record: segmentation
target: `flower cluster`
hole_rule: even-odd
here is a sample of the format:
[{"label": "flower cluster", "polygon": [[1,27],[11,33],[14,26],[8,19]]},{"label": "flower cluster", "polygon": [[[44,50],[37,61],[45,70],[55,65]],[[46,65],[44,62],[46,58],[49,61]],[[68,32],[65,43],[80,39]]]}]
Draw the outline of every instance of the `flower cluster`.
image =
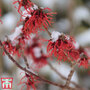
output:
[{"label": "flower cluster", "polygon": [[81,47],[78,49],[80,55],[79,66],[84,66],[82,67],[88,68],[89,64],[90,57],[87,52],[86,50]]},{"label": "flower cluster", "polygon": [[3,42],[4,46],[5,49],[12,55],[16,55],[17,54],[20,58],[21,53],[20,55],[19,51],[21,49],[19,45],[17,44],[16,46],[12,46],[14,45],[8,40]]},{"label": "flower cluster", "polygon": [[43,66],[45,66],[47,63],[47,55],[45,54],[44,53],[42,49],[42,44],[41,44],[38,36],[33,36],[27,43],[27,47],[26,47],[24,52],[26,53],[26,56],[31,56],[35,66],[35,63],[37,67],[40,68]]},{"label": "flower cluster", "polygon": [[[80,66],[84,66],[82,67],[88,68],[89,64],[90,57],[87,52],[86,50],[81,47],[75,42],[74,38],[68,35],[54,31],[51,34],[48,30],[48,27],[52,25],[53,21],[53,14],[57,14],[55,12],[51,12],[51,9],[49,8],[43,8],[38,6],[29,0],[17,0],[13,2],[13,4],[17,4],[18,2],[19,6],[17,8],[15,5],[15,7],[18,11],[18,12],[21,16],[19,26],[16,27],[15,31],[12,35],[6,36],[6,40],[3,43],[2,48],[4,45],[4,50],[6,49],[9,54],[13,56],[13,55],[17,55],[19,57],[22,55],[24,57],[25,61],[26,64],[28,69],[32,70],[34,72],[41,68],[42,67],[48,64],[47,59],[48,59],[48,55],[44,53],[40,39],[37,33],[40,31],[44,31],[44,30],[48,31],[48,34],[51,35],[51,39],[49,41],[48,39],[47,51],[51,57],[53,55],[58,58],[56,59],[59,61],[67,61],[74,62],[74,63],[79,65]],[[36,86],[35,85],[40,82],[38,80],[41,78],[35,74],[31,72],[31,75],[29,72],[29,74],[25,72],[25,76],[22,77],[20,81],[19,85],[24,84],[21,89],[22,90],[24,86],[27,86],[27,90],[34,89],[32,90],[36,90]],[[0,10],[0,17],[1,15],[1,8]],[[23,25],[20,25],[21,21]],[[23,69],[25,68],[21,68],[25,71],[28,71]],[[20,67],[22,66],[19,66],[17,63],[18,67]],[[2,23],[1,19],[0,22]]]},{"label": "flower cluster", "polygon": [[[21,32],[23,28],[23,25],[18,26],[20,27],[16,27],[15,32],[12,34],[6,37],[6,39],[3,43],[6,50],[12,55],[16,55],[20,57],[21,56],[21,52],[20,52],[23,48],[25,44],[23,43],[25,43],[24,39],[22,35],[22,32]],[[22,40],[22,38],[23,38],[23,39]]]},{"label": "flower cluster", "polygon": [[[52,14],[55,14],[53,13],[45,12],[47,9],[47,11],[51,11],[51,9],[47,8],[40,8],[29,0],[16,0],[18,1],[14,1],[13,5],[14,4],[18,3],[19,4],[18,8],[18,12],[21,14],[24,24],[25,25],[21,25],[16,28],[14,33],[13,34],[8,36],[7,38],[8,39],[3,42],[3,43],[5,47],[5,48],[10,54],[15,55],[17,54],[19,57],[22,51],[20,50],[24,50],[26,44],[25,42],[30,39],[30,37],[31,33],[35,33],[39,30],[43,30],[43,26],[46,30],[50,24],[51,26],[52,20]],[[32,55],[35,62],[44,61],[45,61],[45,63],[46,63],[45,59],[46,61],[47,56],[45,55],[43,55],[42,50],[39,50],[40,49],[41,48],[37,46],[35,47],[37,51],[38,50],[40,51],[41,55],[40,57],[35,56],[33,50],[32,46],[33,47],[32,45],[30,48],[29,46],[31,52],[30,52]],[[23,12],[21,9],[23,6],[25,10]]]},{"label": "flower cluster", "polygon": [[[19,85],[26,84],[22,86],[21,90],[23,90],[23,87],[26,86],[27,86],[27,90],[31,90],[29,89],[33,88],[31,89],[36,90],[35,84],[39,83],[38,78],[33,76],[34,75],[30,75],[26,73],[25,72],[25,76],[22,77],[20,81]],[[26,78],[26,82],[25,80]]]},{"label": "flower cluster", "polygon": [[22,14],[21,8],[24,7],[26,10],[29,6],[30,7],[34,4],[29,0],[17,0],[12,3],[14,4],[18,3],[19,4],[18,9],[15,5],[15,8],[17,8],[19,13]]},{"label": "flower cluster", "polygon": [[[23,21],[22,24],[24,25],[17,26],[14,33],[12,35],[6,36],[6,40],[4,41],[2,46],[4,46],[4,47],[10,55],[17,55],[19,58],[21,55],[24,56],[25,54],[25,57],[27,65],[28,69],[32,70],[33,72],[33,67],[35,68],[34,70],[37,70],[39,67],[39,69],[47,64],[48,55],[44,53],[41,42],[38,35],[36,34],[40,31],[42,31],[47,30],[49,34],[51,34],[51,38],[52,39],[48,40],[47,51],[51,57],[53,55],[58,58],[56,59],[59,61],[68,61],[77,63],[80,66],[84,66],[82,67],[88,68],[89,64],[90,57],[87,52],[86,50],[81,47],[75,42],[74,38],[68,35],[62,33],[56,32],[58,31],[54,31],[53,30],[52,35],[48,30],[48,27],[52,25],[53,21],[53,14],[57,14],[55,12],[51,12],[51,9],[49,8],[45,8],[39,7],[30,0],[17,0],[12,3],[14,4],[18,3],[19,5],[17,8],[15,5],[15,8],[19,11],[17,12],[21,15],[20,22],[20,24],[22,20]],[[30,90],[31,88],[34,90],[36,90],[35,84],[39,83],[39,77],[38,77],[31,72],[31,74],[29,74],[25,72],[25,76],[21,78],[19,85],[24,84],[26,84],[20,89],[22,90],[25,85],[27,86],[27,90]],[[0,17],[1,15],[1,8],[0,10]],[[2,23],[1,19],[0,22]],[[23,53],[23,55],[21,54]],[[31,63],[31,67],[30,65]],[[18,67],[20,67],[19,65]],[[26,69],[25,71],[27,71]],[[34,75],[31,75],[32,74]]]},{"label": "flower cluster", "polygon": [[76,60],[79,58],[79,54],[75,48],[75,45],[74,47],[73,42],[75,42],[73,38],[69,36],[62,33],[60,33],[55,31],[53,32],[52,33],[51,37],[52,37],[49,41],[47,48],[47,52],[50,52],[48,53],[52,55],[53,53],[57,58],[58,56],[58,60],[62,60],[66,61],[67,60],[71,61]]},{"label": "flower cluster", "polygon": [[51,35],[52,38],[50,39],[47,47],[47,53],[48,51],[49,55],[51,55],[55,54],[53,55],[59,59],[57,60],[62,60],[67,61],[67,60],[71,62],[76,62],[80,65],[78,66],[84,66],[82,67],[88,68],[89,64],[89,62],[90,58],[86,51],[77,44],[77,42],[75,42],[75,40],[71,37],[62,33],[58,33],[60,32],[53,31]]},{"label": "flower cluster", "polygon": [[[52,21],[53,17],[52,19],[53,14],[57,14],[55,12],[51,12],[51,9],[49,8],[43,8],[39,7],[30,1],[28,0],[21,0],[19,1],[20,0],[16,1],[15,0],[14,4],[18,2],[19,4],[18,12],[19,10],[21,13],[20,14],[22,18],[21,21],[25,22],[24,23],[24,29],[21,31],[23,32],[25,36],[29,36],[29,34],[33,33],[37,33],[38,30],[44,31],[42,30],[47,29],[48,29],[49,25],[50,27],[53,22]],[[25,10],[23,12],[21,9],[22,6],[23,8],[23,5]]]},{"label": "flower cluster", "polygon": [[[44,54],[42,50],[42,46],[40,42],[39,41],[37,36],[33,38],[31,38],[31,34],[33,33],[35,34],[39,31],[47,30],[49,26],[53,23],[52,20],[53,19],[52,16],[56,13],[51,12],[51,9],[47,8],[43,8],[39,7],[33,3],[29,0],[16,0],[18,1],[14,1],[13,5],[14,4],[18,3],[19,5],[17,9],[18,9],[18,11],[21,15],[21,17],[23,21],[23,25],[18,26],[13,34],[8,36],[7,38],[8,39],[3,42],[5,48],[9,53],[13,55],[17,55],[20,56],[23,51],[28,56],[32,56],[33,61],[35,64],[42,65],[46,65],[47,63],[47,55]],[[66,60],[73,62],[74,60],[74,62],[79,60],[79,65],[82,66],[87,67],[89,57],[85,51],[80,49],[80,47],[78,47],[77,49],[75,40],[70,36],[66,35],[65,34],[54,31],[53,31],[51,35],[51,39],[49,41],[47,48],[47,53],[48,51],[50,55],[53,55],[59,59],[57,60],[61,60],[68,61]],[[24,11],[20,8],[24,7]],[[31,44],[28,44],[29,43]]]},{"label": "flower cluster", "polygon": [[[36,33],[38,30],[43,30],[43,27],[44,27],[46,30],[50,24],[51,25],[52,24],[52,13],[45,13],[44,10],[50,10],[46,8],[45,9],[42,9],[40,8],[40,9],[34,10],[32,13],[30,13],[31,17],[26,17],[26,20],[25,21],[24,31],[23,31],[25,34],[29,33],[29,34],[33,32],[33,33]],[[42,26],[44,26],[42,27]]]}]

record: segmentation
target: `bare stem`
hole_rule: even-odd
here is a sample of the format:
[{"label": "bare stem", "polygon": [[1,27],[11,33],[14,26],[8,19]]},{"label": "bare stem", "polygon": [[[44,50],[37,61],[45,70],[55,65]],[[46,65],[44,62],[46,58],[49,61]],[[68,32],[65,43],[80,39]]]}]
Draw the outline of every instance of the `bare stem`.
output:
[{"label": "bare stem", "polygon": [[[48,64],[53,71],[56,72],[57,75],[61,78],[65,80],[66,80],[68,79],[64,76],[54,68],[52,64],[48,63],[50,64]],[[69,82],[71,83],[76,86],[76,87],[81,88],[79,85],[72,81]]]},{"label": "bare stem", "polygon": [[0,39],[0,44],[2,48],[11,61],[19,68],[24,71],[27,72],[27,73],[32,75],[38,78],[38,80],[45,82],[49,84],[51,84],[59,87],[63,89],[64,88],[66,88],[70,90],[80,90],[78,88],[76,89],[77,88],[66,87],[64,86],[53,82],[45,79],[40,76],[39,76],[35,74],[23,67],[19,64],[17,62],[7,51],[4,47],[4,46],[1,41]]},{"label": "bare stem", "polygon": [[66,82],[65,86],[68,87],[70,83],[72,77],[74,73],[74,68],[75,64],[72,64],[71,68],[72,68],[70,72],[66,81]]},{"label": "bare stem", "polygon": [[[64,86],[50,81],[43,78],[33,73],[25,68],[18,64],[16,60],[14,60],[14,59],[7,51],[4,47],[1,41],[0,40],[0,44],[6,54],[15,65],[22,70],[36,77],[40,80],[49,84],[51,84],[57,86],[61,88],[64,88]],[[70,88],[69,86],[68,88]]]},{"label": "bare stem", "polygon": [[[74,84],[77,88],[80,88],[79,85],[78,85],[74,82],[71,81],[72,76],[73,76],[74,71],[73,67],[68,76],[68,78],[67,78],[62,75],[50,64],[48,65],[62,78],[66,80],[66,84],[65,87],[68,87],[70,83]],[[51,37],[51,33],[47,30],[46,29],[47,34]],[[70,59],[66,54],[65,52],[65,54],[68,58],[70,61]],[[75,63],[73,66],[76,65]],[[64,89],[65,89],[65,88],[64,87]]]},{"label": "bare stem", "polygon": [[45,29],[48,35],[51,37],[51,33],[46,29]]},{"label": "bare stem", "polygon": [[29,65],[26,57],[23,55],[24,61],[28,69],[29,69]]}]

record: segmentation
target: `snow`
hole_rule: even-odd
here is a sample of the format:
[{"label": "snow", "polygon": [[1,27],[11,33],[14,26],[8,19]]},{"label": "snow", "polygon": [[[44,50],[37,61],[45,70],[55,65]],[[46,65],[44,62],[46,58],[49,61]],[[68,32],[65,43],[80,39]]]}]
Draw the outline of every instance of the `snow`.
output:
[{"label": "snow", "polygon": [[[65,39],[68,40],[70,40],[70,37],[67,35]],[[65,34],[64,33],[64,35],[65,35]]]},{"label": "snow", "polygon": [[40,56],[41,58],[41,48],[37,47],[36,47],[33,49],[35,57],[39,58]]},{"label": "snow", "polygon": [[30,11],[31,12],[30,10],[33,10],[31,11],[39,9],[38,8],[38,6],[34,4],[33,7],[28,8],[28,9],[23,11],[22,18],[24,21],[26,17],[30,17],[29,18],[31,17]]},{"label": "snow", "polygon": [[52,40],[53,42],[57,41],[59,37],[62,33],[56,32],[58,31],[53,31],[51,35]]},{"label": "snow", "polygon": [[37,36],[34,34],[30,34],[30,39],[25,41],[29,47],[30,46],[34,43],[33,39]]},{"label": "snow", "polygon": [[33,7],[34,10],[37,10],[38,8],[38,6],[34,4]]},{"label": "snow", "polygon": [[14,41],[14,39],[22,33],[22,31],[23,25],[18,26],[20,27],[16,27],[15,32],[12,34],[8,36],[9,40]]},{"label": "snow", "polygon": [[79,45],[80,46],[78,42],[73,42],[73,44],[75,47],[75,49],[79,49]]},{"label": "snow", "polygon": [[25,9],[22,13],[24,14],[22,14],[22,18],[24,21],[26,17],[29,17],[30,19],[31,15],[29,12],[31,11],[28,9],[26,11]]}]

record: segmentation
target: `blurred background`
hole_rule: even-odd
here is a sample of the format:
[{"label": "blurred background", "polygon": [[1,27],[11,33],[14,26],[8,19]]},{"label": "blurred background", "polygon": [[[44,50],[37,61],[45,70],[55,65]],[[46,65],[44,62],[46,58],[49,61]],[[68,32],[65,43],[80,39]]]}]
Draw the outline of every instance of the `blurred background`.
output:
[{"label": "blurred background", "polygon": [[[55,30],[61,32],[68,34],[69,34],[74,37],[75,37],[76,41],[83,47],[89,47],[88,52],[90,55],[90,0],[31,0],[41,7],[48,7],[52,9],[52,11],[57,12],[57,15],[54,16],[54,21],[55,23],[48,29],[51,31]],[[17,11],[12,4],[14,0],[0,0],[0,7],[2,11],[2,15],[0,18],[3,22],[3,24],[0,24],[0,39],[3,40],[4,40],[5,35],[10,35],[13,31],[16,26],[18,21],[20,17],[20,16]],[[3,77],[12,77],[14,78],[13,85],[13,89],[11,90],[20,90],[21,86],[17,86],[17,85],[19,82],[21,77],[20,73],[22,72],[24,72],[19,69],[11,62],[7,56],[3,56],[2,54],[2,50],[0,48],[0,78]],[[73,76],[72,81],[74,81],[81,86],[87,88],[86,90],[90,90],[90,75],[89,70],[81,68],[76,68],[76,70]],[[64,84],[66,82],[60,78],[57,74],[52,71],[48,65],[47,65],[40,70],[40,74],[44,75],[44,76],[53,81],[56,82]],[[66,78],[70,70],[70,66],[66,63],[61,63],[63,64],[59,65],[56,63],[52,63],[57,70],[62,73]],[[43,84],[38,86],[38,90],[61,90],[60,88],[50,85],[44,84],[43,82]],[[48,36],[46,33],[42,33],[44,36],[48,38]],[[0,90],[2,90],[1,86],[0,85]],[[24,87],[23,90],[26,90]],[[20,62],[21,64],[24,62]]]}]

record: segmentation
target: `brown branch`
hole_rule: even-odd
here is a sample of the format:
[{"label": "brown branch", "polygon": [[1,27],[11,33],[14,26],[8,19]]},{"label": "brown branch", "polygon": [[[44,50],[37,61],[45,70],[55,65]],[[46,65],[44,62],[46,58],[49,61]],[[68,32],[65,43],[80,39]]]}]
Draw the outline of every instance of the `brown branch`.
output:
[{"label": "brown branch", "polygon": [[27,73],[32,75],[38,78],[38,80],[45,82],[49,84],[51,84],[59,87],[63,89],[63,88],[71,90],[80,90],[78,88],[76,89],[77,88],[66,87],[64,86],[53,82],[45,79],[40,76],[39,76],[35,74],[23,67],[19,64],[18,64],[16,60],[14,60],[14,59],[7,51],[4,47],[4,46],[1,41],[0,39],[0,44],[2,48],[11,61],[19,68],[24,71],[27,72]]},{"label": "brown branch", "polygon": [[49,30],[45,29],[45,30],[50,37],[51,37],[51,32],[50,34]]},{"label": "brown branch", "polygon": [[23,55],[24,61],[28,69],[29,69],[29,65],[26,57]]},{"label": "brown branch", "polygon": [[[73,68],[68,76],[68,78],[67,78],[62,75],[50,64],[48,65],[62,78],[66,80],[67,80],[66,83],[65,87],[68,87],[70,83],[74,84],[77,88],[76,90],[79,90],[80,88],[80,86],[75,83],[76,82],[71,81],[72,76],[74,72]],[[47,34],[51,37],[51,33],[47,30],[46,29]],[[65,52],[65,54],[68,58],[70,61],[70,59],[66,54]],[[73,64],[76,65],[76,64],[77,63]],[[65,89],[65,88],[64,87],[64,89]],[[71,90],[71,89],[70,88],[70,90]]]},{"label": "brown branch", "polygon": [[[66,80],[68,79],[64,76],[54,68],[52,64],[48,63],[50,64],[48,64],[53,71],[56,72],[57,75],[61,78],[65,80]],[[77,87],[78,88],[82,88],[80,86],[73,81],[70,81],[70,83],[71,83]]]},{"label": "brown branch", "polygon": [[[64,86],[50,81],[43,78],[33,73],[25,68],[24,68],[20,65],[18,64],[16,60],[14,60],[14,59],[7,51],[4,47],[4,46],[0,40],[0,44],[6,54],[9,58],[17,67],[26,72],[30,74],[31,74],[36,77],[40,80],[49,84],[51,84],[57,86],[61,88],[64,88]],[[68,88],[70,88],[69,86]]]},{"label": "brown branch", "polygon": [[74,69],[73,68],[70,72],[70,74],[69,74],[66,82],[66,86],[69,86],[70,82],[71,79],[74,73]]},{"label": "brown branch", "polygon": [[72,64],[71,68],[72,68],[68,76],[65,86],[68,87],[70,83],[72,77],[74,73],[74,66],[77,64],[73,63],[75,64]]}]

